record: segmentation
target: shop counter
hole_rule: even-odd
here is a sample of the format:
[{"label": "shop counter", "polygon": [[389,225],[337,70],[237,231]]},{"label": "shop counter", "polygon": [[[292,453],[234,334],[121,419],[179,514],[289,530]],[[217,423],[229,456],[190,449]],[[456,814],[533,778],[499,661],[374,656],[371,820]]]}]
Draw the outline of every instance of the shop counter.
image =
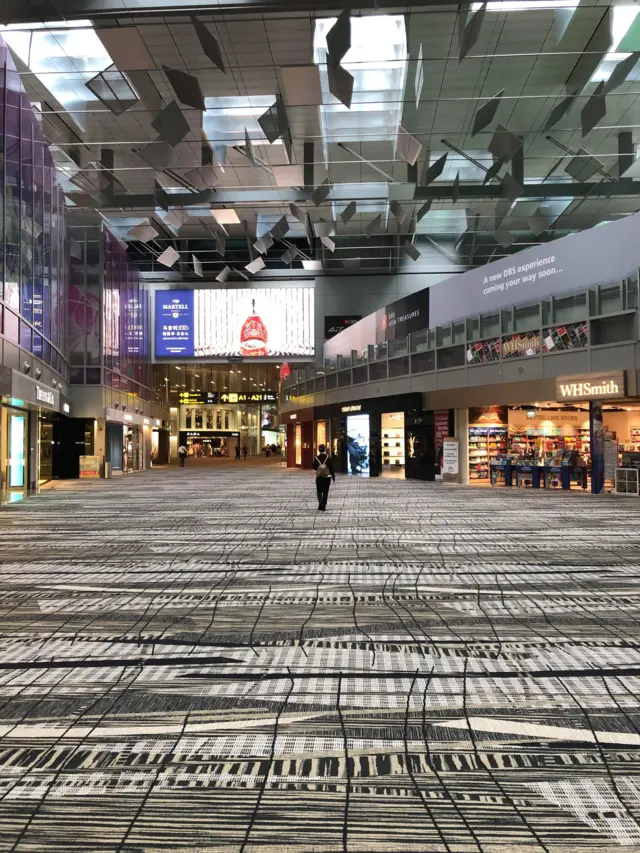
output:
[{"label": "shop counter", "polygon": [[490,463],[490,480],[492,485],[500,485],[503,479],[505,486],[510,487],[514,485],[522,487],[543,488],[553,488],[554,483],[559,483],[562,489],[567,490],[571,488],[572,482],[577,482],[583,489],[587,489],[587,469],[583,467],[573,467],[565,465],[557,466],[544,466],[521,464],[506,462]]}]

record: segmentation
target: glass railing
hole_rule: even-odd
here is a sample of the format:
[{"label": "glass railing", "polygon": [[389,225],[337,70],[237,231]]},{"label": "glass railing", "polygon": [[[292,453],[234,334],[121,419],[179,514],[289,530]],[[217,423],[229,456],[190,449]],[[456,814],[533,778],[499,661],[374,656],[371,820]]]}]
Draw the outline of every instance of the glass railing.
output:
[{"label": "glass railing", "polygon": [[[378,381],[382,378],[421,373],[499,361],[511,357],[518,351],[516,342],[504,353],[504,339],[525,338],[537,332],[539,355],[560,351],[562,346],[568,348],[597,344],[595,337],[586,341],[580,329],[581,322],[638,311],[638,274],[615,284],[604,284],[532,303],[522,303],[484,315],[476,315],[441,326],[422,329],[381,344],[370,344],[364,352],[354,351],[325,360],[323,366],[309,365],[293,371],[284,384],[287,400],[307,395],[307,381],[315,380],[314,391],[329,390],[353,383],[346,376],[357,369],[356,384],[363,381],[362,367],[368,365],[368,381]],[[559,338],[555,345],[542,340],[546,331]],[[338,373],[338,381],[334,383],[323,378]],[[394,363],[390,369],[380,362]],[[496,341],[500,343],[492,352],[491,347]],[[637,336],[637,322],[634,327],[634,340]],[[557,335],[557,330],[564,327],[568,329]]]}]

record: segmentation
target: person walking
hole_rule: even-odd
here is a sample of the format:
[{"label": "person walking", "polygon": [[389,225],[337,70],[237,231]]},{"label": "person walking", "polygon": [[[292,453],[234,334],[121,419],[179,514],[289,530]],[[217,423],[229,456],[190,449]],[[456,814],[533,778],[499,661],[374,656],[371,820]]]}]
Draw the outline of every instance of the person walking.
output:
[{"label": "person walking", "polygon": [[235,456],[236,460],[239,460],[241,455],[241,449],[239,443],[236,443],[235,450]]},{"label": "person walking", "polygon": [[187,457],[188,453],[187,446],[181,445],[178,450],[178,454],[180,462],[180,467],[183,468],[185,467],[185,461]]},{"label": "person walking", "polygon": [[319,506],[317,507],[321,511],[325,511],[330,487],[332,480],[335,484],[335,473],[332,459],[326,451],[326,445],[320,444],[318,450],[318,454],[314,460],[313,464],[313,468],[316,472],[316,487]]},{"label": "person walking", "polygon": [[247,458],[248,452],[248,448],[246,444],[242,446],[242,450],[245,461]]}]

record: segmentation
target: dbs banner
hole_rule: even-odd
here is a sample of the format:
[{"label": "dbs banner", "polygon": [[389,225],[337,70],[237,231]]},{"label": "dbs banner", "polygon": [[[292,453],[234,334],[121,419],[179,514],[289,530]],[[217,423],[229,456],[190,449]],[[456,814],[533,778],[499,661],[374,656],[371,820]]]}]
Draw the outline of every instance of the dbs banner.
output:
[{"label": "dbs banner", "polygon": [[413,332],[428,328],[429,324],[429,290],[426,289],[407,296],[379,310],[377,322],[377,343],[404,337]]},{"label": "dbs banner", "polygon": [[309,287],[272,288],[212,289],[156,291],[156,357],[235,358],[259,359],[266,358],[308,357],[314,355],[314,289]]}]

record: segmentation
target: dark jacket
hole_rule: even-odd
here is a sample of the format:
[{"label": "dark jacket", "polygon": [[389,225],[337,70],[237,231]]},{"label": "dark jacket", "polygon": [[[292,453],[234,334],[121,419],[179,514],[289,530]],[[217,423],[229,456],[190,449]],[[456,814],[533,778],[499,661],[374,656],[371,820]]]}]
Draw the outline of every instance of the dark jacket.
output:
[{"label": "dark jacket", "polygon": [[326,462],[329,471],[332,479],[335,483],[335,473],[334,469],[333,462],[330,455],[326,453],[322,453],[317,455],[314,459],[313,464],[313,468],[316,472],[321,464]]}]

